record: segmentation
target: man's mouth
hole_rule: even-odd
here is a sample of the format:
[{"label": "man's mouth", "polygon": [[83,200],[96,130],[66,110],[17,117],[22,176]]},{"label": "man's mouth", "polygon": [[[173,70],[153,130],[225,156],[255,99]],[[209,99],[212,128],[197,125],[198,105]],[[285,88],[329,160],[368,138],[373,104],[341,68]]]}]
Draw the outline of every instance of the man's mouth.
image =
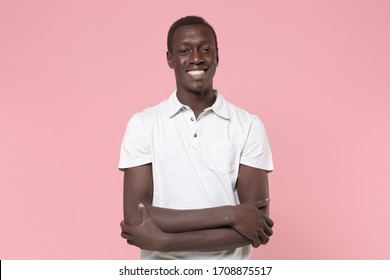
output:
[{"label": "man's mouth", "polygon": [[198,77],[204,75],[206,71],[205,69],[201,70],[191,70],[187,71],[188,74],[193,77]]}]

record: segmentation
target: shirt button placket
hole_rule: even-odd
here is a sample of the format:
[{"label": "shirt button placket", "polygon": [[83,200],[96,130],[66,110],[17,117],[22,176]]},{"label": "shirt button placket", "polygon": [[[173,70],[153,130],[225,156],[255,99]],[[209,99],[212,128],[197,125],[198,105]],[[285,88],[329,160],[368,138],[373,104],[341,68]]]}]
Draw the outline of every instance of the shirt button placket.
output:
[{"label": "shirt button placket", "polygon": [[198,122],[195,122],[195,118],[193,115],[190,120],[193,124],[193,131],[192,140],[192,144],[191,146],[193,151],[196,152],[199,150],[198,130]]}]

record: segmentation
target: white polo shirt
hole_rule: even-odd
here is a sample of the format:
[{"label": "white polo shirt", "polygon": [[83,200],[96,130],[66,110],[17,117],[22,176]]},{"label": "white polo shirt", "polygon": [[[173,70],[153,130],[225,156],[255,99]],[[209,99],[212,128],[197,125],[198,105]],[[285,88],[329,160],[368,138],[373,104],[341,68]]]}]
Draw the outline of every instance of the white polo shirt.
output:
[{"label": "white polo shirt", "polygon": [[[176,209],[196,209],[239,204],[239,199],[235,188],[240,164],[270,171],[273,170],[272,156],[265,128],[259,118],[233,105],[225,100],[222,95],[215,91],[216,97],[215,103],[201,113],[197,120],[190,107],[180,103],[175,92],[166,100],[155,106],[133,115],[128,124],[121,147],[119,169],[124,169],[145,164],[152,163],[153,175],[153,206]],[[231,250],[208,252],[175,252],[165,253],[142,250],[141,259],[248,259],[251,251],[251,245]]]}]

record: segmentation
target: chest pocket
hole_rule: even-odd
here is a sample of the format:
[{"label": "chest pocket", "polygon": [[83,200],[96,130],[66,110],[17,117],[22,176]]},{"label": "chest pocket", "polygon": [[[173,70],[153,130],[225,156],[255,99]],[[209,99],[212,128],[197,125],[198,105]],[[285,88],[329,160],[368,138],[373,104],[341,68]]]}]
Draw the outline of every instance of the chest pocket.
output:
[{"label": "chest pocket", "polygon": [[238,160],[237,147],[233,145],[229,144],[230,145],[224,145],[212,144],[206,148],[202,156],[205,163],[209,168],[223,174],[227,174],[233,172],[235,169],[236,163]]}]

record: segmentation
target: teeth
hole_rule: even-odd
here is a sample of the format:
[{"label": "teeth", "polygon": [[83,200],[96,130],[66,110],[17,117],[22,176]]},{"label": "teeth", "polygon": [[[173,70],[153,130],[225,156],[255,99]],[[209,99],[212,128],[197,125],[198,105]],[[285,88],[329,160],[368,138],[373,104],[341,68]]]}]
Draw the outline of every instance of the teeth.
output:
[{"label": "teeth", "polygon": [[187,73],[192,76],[196,76],[203,75],[205,72],[205,70],[190,70],[192,71],[188,71]]}]

